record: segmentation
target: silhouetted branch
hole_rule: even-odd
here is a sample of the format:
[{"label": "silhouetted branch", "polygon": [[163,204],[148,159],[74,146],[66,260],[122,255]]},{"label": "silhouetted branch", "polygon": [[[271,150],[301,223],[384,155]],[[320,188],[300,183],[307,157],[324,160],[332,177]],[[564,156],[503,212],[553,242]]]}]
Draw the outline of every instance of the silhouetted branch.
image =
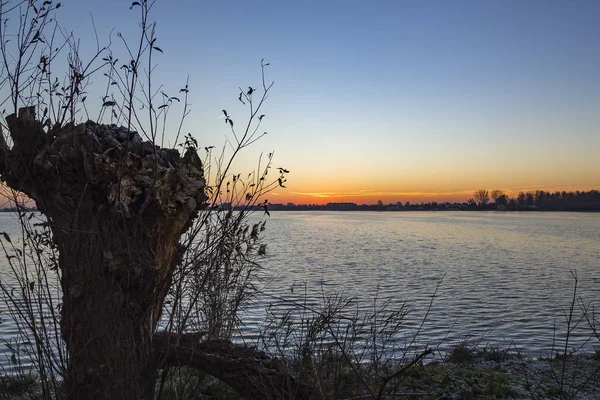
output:
[{"label": "silhouetted branch", "polygon": [[187,366],[198,369],[224,382],[246,398],[259,400],[270,399],[319,399],[317,392],[285,372],[276,359],[267,357],[265,353],[243,345],[238,345],[226,340],[212,340],[199,342],[201,335],[197,334],[181,334],[159,333],[154,335],[154,346],[159,368]]},{"label": "silhouetted branch", "polygon": [[395,378],[401,376],[409,369],[415,365],[421,360],[428,355],[433,353],[433,349],[426,349],[415,357],[411,362],[405,365],[391,374],[384,377],[382,379],[381,387],[377,397],[377,399],[381,399],[383,395],[385,389],[388,383]]}]

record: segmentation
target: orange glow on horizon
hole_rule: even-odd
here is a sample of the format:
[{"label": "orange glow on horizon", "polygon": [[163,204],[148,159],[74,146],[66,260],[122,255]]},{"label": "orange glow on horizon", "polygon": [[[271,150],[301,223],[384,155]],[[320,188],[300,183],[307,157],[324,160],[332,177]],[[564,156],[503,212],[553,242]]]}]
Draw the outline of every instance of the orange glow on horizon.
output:
[{"label": "orange glow on horizon", "polygon": [[[270,204],[285,204],[289,203],[300,204],[312,204],[323,205],[329,203],[336,203],[349,202],[359,204],[376,204],[380,200],[385,204],[394,204],[398,202],[415,204],[435,202],[440,203],[449,202],[466,203],[478,188],[454,191],[385,191],[370,189],[357,190],[307,191],[294,191],[290,189],[278,189],[265,195],[260,201],[267,199]],[[564,191],[568,192],[600,190],[600,187],[586,186],[578,186],[540,187],[523,187],[501,188],[509,198],[516,198],[519,192],[533,192],[540,190],[551,193]],[[10,207],[15,205],[12,200],[16,194],[18,201],[27,202],[26,197],[11,191],[0,182],[0,208]],[[493,188],[487,188],[490,192]]]},{"label": "orange glow on horizon", "polygon": [[[472,189],[463,191],[451,192],[390,192],[370,190],[364,190],[352,192],[304,192],[282,191],[278,190],[265,196],[271,204],[285,204],[289,203],[300,204],[312,204],[323,205],[329,203],[334,203],[349,202],[359,204],[375,204],[380,200],[385,204],[394,204],[398,202],[409,202],[413,204],[435,202],[441,203],[446,202],[454,202],[461,203],[466,202],[473,197],[473,193],[478,189]],[[503,189],[506,195],[511,198],[515,198],[521,192],[534,192],[537,190],[542,190],[546,192],[566,191],[567,192],[599,190],[598,188],[590,187],[579,187],[570,186],[566,187],[553,187],[549,188],[541,187],[519,187]]]}]

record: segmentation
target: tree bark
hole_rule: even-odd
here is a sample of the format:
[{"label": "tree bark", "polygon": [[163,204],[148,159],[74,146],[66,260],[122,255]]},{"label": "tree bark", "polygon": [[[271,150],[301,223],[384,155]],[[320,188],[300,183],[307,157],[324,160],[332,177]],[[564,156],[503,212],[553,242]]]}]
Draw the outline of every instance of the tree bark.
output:
[{"label": "tree bark", "polygon": [[37,206],[48,218],[59,253],[59,265],[63,295],[61,330],[69,355],[64,384],[66,398],[74,399],[152,399],[155,380],[155,369],[152,339],[175,266],[182,252],[179,240],[205,201],[203,169],[195,150],[190,148],[182,158],[176,150],[162,149],[149,142],[143,142],[138,134],[119,127],[88,123],[54,128],[48,131],[35,119],[34,108],[25,108],[6,118],[13,144],[10,149],[4,139],[0,140],[0,177],[11,187],[24,193],[36,201]]}]

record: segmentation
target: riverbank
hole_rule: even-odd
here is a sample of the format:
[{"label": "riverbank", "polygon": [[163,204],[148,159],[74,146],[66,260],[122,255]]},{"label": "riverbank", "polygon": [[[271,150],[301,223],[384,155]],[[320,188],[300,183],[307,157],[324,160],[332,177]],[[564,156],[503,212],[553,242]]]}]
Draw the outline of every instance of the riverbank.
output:
[{"label": "riverbank", "polygon": [[[450,352],[445,361],[418,366],[408,375],[404,387],[418,393],[418,397],[424,399],[595,399],[600,399],[600,350],[593,354],[548,358],[526,359],[519,354],[497,350],[480,350],[464,347],[459,345]],[[431,391],[431,387],[437,388]]]},{"label": "riverbank", "polygon": [[[382,398],[418,399],[454,399],[458,400],[481,399],[600,399],[600,353],[564,357],[560,356],[549,359],[524,359],[519,354],[498,350],[481,350],[458,345],[447,354],[444,361],[414,364],[395,379],[393,383],[394,390]],[[185,373],[195,383],[183,392],[175,393],[169,398],[178,399],[186,399],[190,398],[231,400],[240,398],[237,394],[209,376],[197,374],[188,369]],[[9,400],[18,399],[38,399],[39,388],[35,378],[29,374],[19,377],[0,377],[0,398]],[[371,398],[367,390],[361,387],[361,378],[349,369],[341,373],[342,380],[338,384],[337,396],[325,395],[325,399],[363,399]],[[368,369],[364,369],[360,373],[368,373]]]}]

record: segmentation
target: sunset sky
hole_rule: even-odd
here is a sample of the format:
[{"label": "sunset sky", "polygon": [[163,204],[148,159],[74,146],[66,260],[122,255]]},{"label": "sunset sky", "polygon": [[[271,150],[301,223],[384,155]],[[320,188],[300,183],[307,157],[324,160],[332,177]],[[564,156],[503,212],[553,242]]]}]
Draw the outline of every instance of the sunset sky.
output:
[{"label": "sunset sky", "polygon": [[[513,194],[521,190],[587,190],[600,188],[600,1],[196,1],[158,0],[151,16],[157,23],[158,44],[165,52],[157,55],[156,82],[163,83],[165,92],[176,94],[189,75],[192,110],[184,129],[194,135],[202,146],[222,146],[229,131],[220,113],[225,108],[237,123],[245,120],[247,112],[238,101],[239,87],[260,87],[260,59],[270,63],[266,78],[276,81],[265,107],[263,127],[269,134],[248,149],[235,166],[242,174],[254,169],[259,153],[275,151],[275,164],[290,170],[286,189],[278,189],[268,197],[271,203],[326,203],[334,200],[364,203],[407,201],[465,201],[477,188],[504,189]],[[96,45],[90,12],[101,42],[119,32],[133,40],[139,11],[129,10],[130,1],[63,0],[58,20],[82,39],[82,47]]]}]

